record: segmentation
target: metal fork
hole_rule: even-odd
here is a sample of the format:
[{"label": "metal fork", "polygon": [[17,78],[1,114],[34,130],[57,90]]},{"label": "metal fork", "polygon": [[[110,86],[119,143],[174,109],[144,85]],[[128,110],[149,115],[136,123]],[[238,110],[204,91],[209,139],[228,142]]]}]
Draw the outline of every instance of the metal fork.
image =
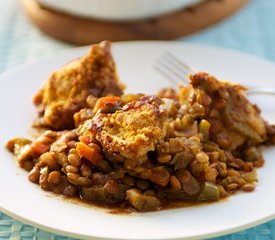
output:
[{"label": "metal fork", "polygon": [[[188,76],[191,74],[196,74],[194,73],[199,72],[193,67],[178,58],[174,55],[169,52],[165,52],[162,57],[162,58],[158,60],[154,66],[156,70],[164,76],[168,80],[173,84],[177,86],[178,86],[179,83],[189,84]],[[244,86],[247,87],[246,93],[249,95],[255,94],[274,95],[275,97],[275,89],[267,87],[249,86]]]}]

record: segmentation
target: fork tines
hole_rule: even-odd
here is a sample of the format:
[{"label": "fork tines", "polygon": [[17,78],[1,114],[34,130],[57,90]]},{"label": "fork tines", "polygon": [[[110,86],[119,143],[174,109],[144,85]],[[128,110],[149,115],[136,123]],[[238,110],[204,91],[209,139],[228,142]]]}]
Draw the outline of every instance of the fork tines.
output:
[{"label": "fork tines", "polygon": [[191,67],[175,56],[169,52],[165,52],[160,59],[156,62],[155,67],[156,69],[170,81],[174,84],[178,85],[179,83],[184,82],[182,83],[187,84],[189,83],[188,76],[189,74],[193,74],[197,71]]}]

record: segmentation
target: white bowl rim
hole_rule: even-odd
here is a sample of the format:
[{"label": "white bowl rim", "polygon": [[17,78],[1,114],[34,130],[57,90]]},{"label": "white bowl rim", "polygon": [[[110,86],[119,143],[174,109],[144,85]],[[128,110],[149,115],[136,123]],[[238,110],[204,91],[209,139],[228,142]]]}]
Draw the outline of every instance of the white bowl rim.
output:
[{"label": "white bowl rim", "polygon": [[68,14],[86,18],[91,18],[101,20],[115,21],[134,20],[139,20],[158,16],[176,11],[186,7],[188,7],[204,0],[137,0],[77,0],[79,1],[71,0],[37,0],[42,5],[55,10],[63,12]]}]

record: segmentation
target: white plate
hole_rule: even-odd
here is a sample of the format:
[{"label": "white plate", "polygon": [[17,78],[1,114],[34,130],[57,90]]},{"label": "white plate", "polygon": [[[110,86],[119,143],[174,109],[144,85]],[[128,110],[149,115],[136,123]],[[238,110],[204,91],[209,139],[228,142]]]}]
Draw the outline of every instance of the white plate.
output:
[{"label": "white plate", "polygon": [[[265,167],[259,169],[259,183],[255,191],[251,193],[238,193],[227,200],[212,204],[157,212],[143,213],[136,213],[128,215],[120,215],[110,214],[105,210],[74,204],[52,196],[27,180],[27,173],[17,167],[11,155],[4,147],[5,142],[13,136],[27,136],[32,120],[35,116],[35,112],[32,102],[32,97],[46,79],[50,72],[72,59],[84,54],[88,51],[87,47],[74,49],[45,61],[16,68],[2,75],[0,79],[0,107],[1,111],[0,148],[0,210],[9,215],[25,222],[52,232],[81,238],[132,239],[165,239],[210,237],[233,232],[255,225],[274,218],[275,214],[275,173],[275,148],[268,148],[264,151],[266,162]],[[245,83],[252,85],[266,85],[275,86],[275,65],[269,62],[236,52],[204,46],[171,42],[127,42],[113,44],[113,53],[118,66],[122,81],[128,85],[128,91],[153,93],[162,87],[170,85],[167,81],[155,72],[152,67],[155,60],[159,58],[164,51],[169,51],[184,59],[198,69],[208,71],[222,78],[229,79],[234,82]],[[269,118],[275,120],[275,112],[272,107],[274,99],[262,96],[255,98]]]}]

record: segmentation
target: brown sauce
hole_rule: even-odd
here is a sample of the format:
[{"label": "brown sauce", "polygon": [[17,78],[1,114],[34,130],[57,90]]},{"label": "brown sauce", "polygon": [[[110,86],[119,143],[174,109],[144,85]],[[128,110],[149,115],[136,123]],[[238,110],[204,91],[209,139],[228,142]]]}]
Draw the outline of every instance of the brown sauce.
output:
[{"label": "brown sauce", "polygon": [[[87,200],[76,197],[67,197],[63,196],[62,195],[61,200],[74,204],[82,206],[89,208],[97,208],[97,209],[105,211],[106,213],[115,214],[119,214],[123,215],[132,213],[137,212],[134,208],[130,206],[130,204],[126,201],[114,204],[99,202],[100,201],[95,201]],[[170,210],[182,208],[193,207],[197,207],[204,206],[210,204],[217,204],[218,202],[222,202],[225,201],[229,198],[227,197],[220,199],[216,201],[188,201],[172,200],[168,201],[166,200],[161,210],[160,211],[166,210]],[[60,199],[60,195],[57,195],[53,193],[52,192],[49,196],[50,197],[59,197]]]}]

